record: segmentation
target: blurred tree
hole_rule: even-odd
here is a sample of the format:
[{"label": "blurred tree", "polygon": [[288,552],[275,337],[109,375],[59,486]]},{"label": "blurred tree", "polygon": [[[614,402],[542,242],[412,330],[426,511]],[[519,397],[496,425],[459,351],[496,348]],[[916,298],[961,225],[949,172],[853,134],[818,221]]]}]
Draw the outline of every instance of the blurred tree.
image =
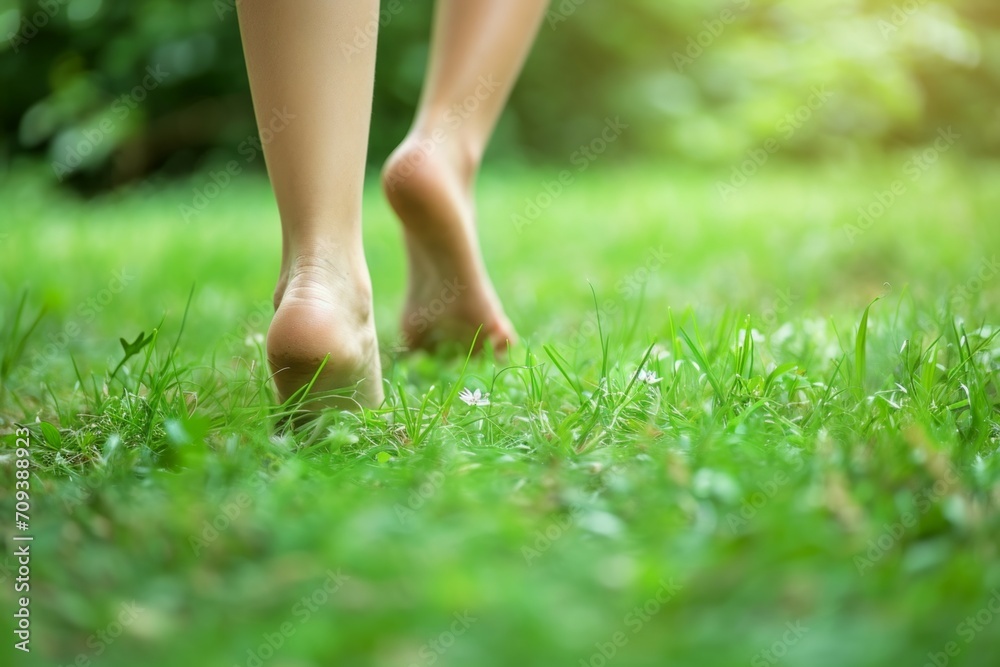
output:
[{"label": "blurred tree", "polygon": [[[803,157],[921,143],[951,124],[963,137],[966,151],[995,154],[1000,150],[1000,8],[994,0],[811,0],[807,3],[772,0],[616,0],[553,0],[536,49],[491,148],[494,156],[566,161],[575,149],[597,136],[610,116],[628,124],[618,150],[710,162],[733,162],[771,141],[789,155]],[[43,159],[51,166],[53,178],[88,189],[106,187],[155,173],[178,175],[233,156],[244,141],[256,135],[233,0],[178,5],[166,0],[0,0],[0,77],[4,83],[0,119],[0,162],[7,167],[22,155]],[[352,49],[369,48],[379,25],[375,112],[370,157],[379,163],[406,131],[421,86],[430,20],[430,2],[402,0],[397,12],[388,5],[357,31],[353,44],[330,45],[349,57]]]}]

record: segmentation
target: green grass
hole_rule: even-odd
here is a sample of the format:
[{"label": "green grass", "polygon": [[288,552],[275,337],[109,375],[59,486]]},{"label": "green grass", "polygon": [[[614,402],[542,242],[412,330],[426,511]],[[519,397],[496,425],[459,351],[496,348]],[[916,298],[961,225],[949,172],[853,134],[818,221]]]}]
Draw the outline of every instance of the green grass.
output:
[{"label": "green grass", "polygon": [[[247,653],[285,634],[267,665],[477,665],[920,665],[947,657],[949,664],[992,665],[1000,645],[1000,622],[988,605],[1000,588],[1000,459],[998,455],[999,276],[992,262],[1000,241],[998,165],[951,160],[931,169],[853,242],[845,230],[894,178],[903,178],[903,154],[862,164],[810,167],[772,163],[725,202],[715,183],[728,175],[651,165],[593,167],[519,232],[512,220],[559,170],[490,170],[479,187],[486,259],[525,343],[506,361],[395,355],[392,351],[405,268],[398,230],[374,187],[368,192],[366,234],[389,390],[385,408],[360,414],[330,413],[294,435],[281,427],[260,351],[278,262],[276,212],[265,181],[244,176],[186,225],[177,211],[205,181],[145,188],[85,203],[41,189],[29,175],[11,178],[0,195],[17,204],[2,224],[2,487],[14,489],[16,425],[30,428],[33,466],[31,500],[33,655],[15,664],[80,665],[256,665]],[[453,396],[463,387],[489,392],[489,406],[468,406]],[[15,562],[8,556],[0,598],[12,610]],[[13,535],[14,495],[4,493],[3,535]],[[11,614],[4,613],[4,641],[11,643]]]}]

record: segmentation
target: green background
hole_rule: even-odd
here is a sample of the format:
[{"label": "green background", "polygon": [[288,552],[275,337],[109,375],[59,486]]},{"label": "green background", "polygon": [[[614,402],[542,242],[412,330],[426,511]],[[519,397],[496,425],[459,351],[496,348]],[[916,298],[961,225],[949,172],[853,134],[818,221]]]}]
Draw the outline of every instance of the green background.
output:
[{"label": "green background", "polygon": [[[1000,147],[1000,10],[992,0],[922,1],[854,0],[696,2],[688,0],[557,0],[552,3],[537,44],[492,146],[493,157],[562,161],[610,117],[620,116],[633,129],[622,139],[628,153],[715,164],[733,162],[770,137],[779,136],[788,155],[840,157],[923,142],[947,125],[977,136],[965,149],[994,155]],[[0,115],[0,163],[9,168],[24,156],[60,162],[107,118],[115,127],[66,179],[80,187],[100,188],[157,174],[177,175],[230,159],[241,141],[255,133],[233,0],[202,2],[74,0],[41,4],[0,0],[0,79],[5,83]],[[371,161],[379,164],[407,130],[419,92],[427,53],[431,3],[401,0],[396,11],[386,2],[379,41]],[[170,75],[123,118],[115,111],[114,101],[137,86],[151,65]],[[817,114],[789,135],[779,125],[819,87],[833,96]]]}]

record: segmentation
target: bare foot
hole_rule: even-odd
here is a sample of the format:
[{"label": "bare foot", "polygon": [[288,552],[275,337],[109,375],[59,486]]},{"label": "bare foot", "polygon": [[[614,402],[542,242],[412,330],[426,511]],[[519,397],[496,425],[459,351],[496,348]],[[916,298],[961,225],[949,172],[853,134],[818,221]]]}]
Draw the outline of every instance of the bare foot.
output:
[{"label": "bare foot", "polygon": [[447,146],[408,137],[390,157],[383,170],[383,186],[388,200],[402,222],[409,260],[409,285],[401,326],[404,341],[410,349],[432,349],[444,344],[471,345],[476,331],[483,327],[476,346],[481,348],[487,341],[500,351],[517,338],[513,328],[505,314],[484,266],[477,238],[472,190],[473,170],[450,156]]},{"label": "bare foot", "polygon": [[340,396],[307,401],[305,407],[312,410],[324,407],[350,408],[359,406],[377,407],[383,399],[378,348],[372,312],[370,280],[363,257],[338,260],[333,258],[339,253],[315,248],[307,254],[299,254],[283,268],[275,298],[277,309],[267,334],[267,353],[279,398],[283,402],[311,382],[321,366],[322,370],[311,390],[312,394],[342,390]]}]

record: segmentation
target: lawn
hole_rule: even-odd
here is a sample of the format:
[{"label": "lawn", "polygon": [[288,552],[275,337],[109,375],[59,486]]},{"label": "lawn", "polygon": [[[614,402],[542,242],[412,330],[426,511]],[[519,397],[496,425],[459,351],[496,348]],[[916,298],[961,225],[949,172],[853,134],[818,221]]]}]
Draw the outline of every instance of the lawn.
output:
[{"label": "lawn", "polygon": [[[524,341],[507,359],[413,356],[398,352],[395,319],[406,273],[399,232],[374,183],[368,191],[366,233],[388,389],[382,410],[326,414],[294,433],[285,428],[269,387],[261,348],[278,261],[276,210],[265,179],[245,174],[182,216],[211,181],[207,173],[183,183],[151,183],[86,203],[46,188],[24,168],[0,185],[2,264],[0,511],[7,556],[0,563],[4,665],[424,666],[871,665],[995,665],[1000,645],[1000,467],[998,418],[1000,303],[1000,165],[953,156],[915,170],[907,153],[826,165],[767,163],[739,189],[719,188],[731,171],[648,164],[598,164],[558,184],[559,168],[494,167],[478,187],[484,246],[497,286]],[[31,655],[14,651],[16,558],[19,534],[30,534]],[[30,528],[15,530],[16,428],[30,431]],[[464,388],[488,394],[488,404],[468,405],[456,395]]]}]

